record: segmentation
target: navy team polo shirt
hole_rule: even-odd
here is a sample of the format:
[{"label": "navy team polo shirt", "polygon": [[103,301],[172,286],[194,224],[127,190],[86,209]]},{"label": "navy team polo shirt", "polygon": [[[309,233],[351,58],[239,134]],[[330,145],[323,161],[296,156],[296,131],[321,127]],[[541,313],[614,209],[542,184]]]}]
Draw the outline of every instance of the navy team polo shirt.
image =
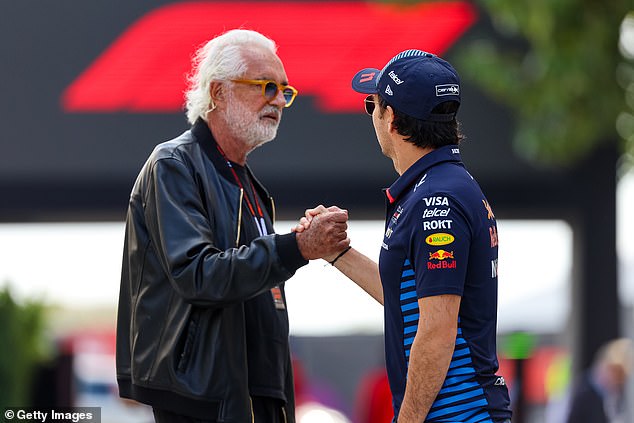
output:
[{"label": "navy team polo shirt", "polygon": [[454,352],[445,381],[427,416],[426,422],[494,422],[503,421],[511,417],[509,395],[504,379],[495,374],[498,369],[496,350],[498,238],[495,217],[479,186],[463,165],[457,145],[439,148],[424,156],[413,165],[385,192],[388,200],[386,228],[379,261],[384,297],[386,365],[393,398],[394,414],[398,415],[405,391],[409,354],[418,326],[419,317],[418,298],[452,293],[462,297],[457,324],[458,329]]}]

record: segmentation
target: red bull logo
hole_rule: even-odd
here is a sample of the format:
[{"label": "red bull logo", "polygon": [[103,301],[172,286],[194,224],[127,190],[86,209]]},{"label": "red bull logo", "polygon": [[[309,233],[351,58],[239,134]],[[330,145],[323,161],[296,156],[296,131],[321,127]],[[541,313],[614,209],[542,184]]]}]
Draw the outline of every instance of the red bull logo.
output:
[{"label": "red bull logo", "polygon": [[453,259],[454,258],[453,251],[448,251],[440,249],[435,252],[431,253],[429,253],[429,260],[435,259],[440,260],[444,260],[449,258]]},{"label": "red bull logo", "polygon": [[[436,251],[429,254],[429,260],[427,264],[428,270],[449,269],[457,269],[457,263],[454,259],[454,252],[440,249]],[[432,260],[438,260],[437,263],[432,262]]]}]

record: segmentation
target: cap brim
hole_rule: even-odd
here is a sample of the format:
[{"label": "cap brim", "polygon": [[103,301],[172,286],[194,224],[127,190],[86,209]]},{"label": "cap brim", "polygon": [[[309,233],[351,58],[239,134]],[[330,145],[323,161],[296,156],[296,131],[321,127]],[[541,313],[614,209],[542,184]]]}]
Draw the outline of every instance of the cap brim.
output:
[{"label": "cap brim", "polygon": [[373,94],[377,93],[377,81],[380,74],[380,70],[372,68],[365,68],[356,73],[352,80],[352,89],[360,93],[369,94]]}]

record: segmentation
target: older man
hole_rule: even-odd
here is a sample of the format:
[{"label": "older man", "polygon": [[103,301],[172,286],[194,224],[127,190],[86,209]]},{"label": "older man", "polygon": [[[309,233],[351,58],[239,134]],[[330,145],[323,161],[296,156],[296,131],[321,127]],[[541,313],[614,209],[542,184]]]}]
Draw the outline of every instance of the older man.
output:
[{"label": "older man", "polygon": [[192,128],[176,138],[157,146],[143,167],[132,190],[127,217],[117,328],[117,375],[121,396],[152,405],[156,422],[294,422],[294,400],[284,282],[309,260],[331,255],[347,247],[347,214],[339,209],[315,219],[309,229],[299,234],[273,235],[273,201],[246,164],[248,153],[275,137],[284,107],[290,106],[298,92],[287,83],[287,77],[273,41],[254,31],[232,30],[208,42],[196,55],[187,98],[187,114]]}]

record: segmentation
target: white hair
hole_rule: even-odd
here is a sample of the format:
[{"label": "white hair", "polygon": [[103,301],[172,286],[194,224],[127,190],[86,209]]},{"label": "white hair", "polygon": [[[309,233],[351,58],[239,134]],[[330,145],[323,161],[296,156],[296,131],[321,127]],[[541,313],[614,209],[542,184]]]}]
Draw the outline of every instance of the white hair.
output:
[{"label": "white hair", "polygon": [[264,48],[276,54],[277,47],[274,41],[255,31],[240,29],[235,29],[227,32],[209,41],[196,52],[193,61],[192,71],[188,78],[190,89],[185,93],[186,99],[187,120],[193,125],[199,117],[206,119],[206,114],[210,107],[211,100],[210,91],[210,83],[215,80],[225,80],[240,77],[246,72],[246,63],[242,55],[243,49]]}]

